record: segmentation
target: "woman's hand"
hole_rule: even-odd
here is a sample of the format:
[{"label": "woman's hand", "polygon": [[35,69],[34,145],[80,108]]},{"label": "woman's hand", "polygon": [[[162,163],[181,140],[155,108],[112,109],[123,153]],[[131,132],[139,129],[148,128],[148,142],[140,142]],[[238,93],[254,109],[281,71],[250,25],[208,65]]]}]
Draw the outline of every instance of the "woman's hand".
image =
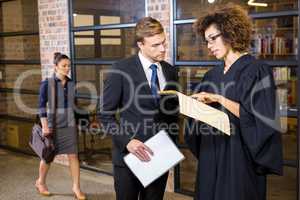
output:
[{"label": "woman's hand", "polygon": [[43,126],[42,128],[43,136],[46,137],[52,134],[52,129],[48,128],[50,127],[45,127]]},{"label": "woman's hand", "polygon": [[216,102],[220,104],[232,113],[237,117],[239,118],[240,116],[239,110],[240,106],[241,105],[237,102],[231,100],[227,98],[217,94],[210,93],[204,92],[200,92],[202,93],[195,94],[190,97],[194,98],[197,99],[197,100],[207,104]]},{"label": "woman's hand", "polygon": [[47,117],[41,117],[40,120],[41,120],[42,130],[43,136],[46,137],[52,134],[52,130],[50,127],[49,129]]},{"label": "woman's hand", "polygon": [[199,101],[207,104],[216,102],[220,103],[221,101],[222,96],[217,94],[210,93],[204,92],[200,92],[202,93],[195,94],[190,97],[197,99]]}]

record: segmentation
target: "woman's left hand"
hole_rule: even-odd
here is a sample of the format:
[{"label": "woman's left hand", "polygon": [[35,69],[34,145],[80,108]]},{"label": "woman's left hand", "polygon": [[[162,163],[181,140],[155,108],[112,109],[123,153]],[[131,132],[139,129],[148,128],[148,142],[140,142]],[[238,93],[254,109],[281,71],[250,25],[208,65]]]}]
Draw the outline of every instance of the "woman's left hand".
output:
[{"label": "woman's left hand", "polygon": [[191,97],[196,99],[201,102],[208,104],[211,103],[216,102],[220,103],[221,97],[223,96],[216,94],[204,92],[200,92],[202,93],[198,93],[191,96]]}]

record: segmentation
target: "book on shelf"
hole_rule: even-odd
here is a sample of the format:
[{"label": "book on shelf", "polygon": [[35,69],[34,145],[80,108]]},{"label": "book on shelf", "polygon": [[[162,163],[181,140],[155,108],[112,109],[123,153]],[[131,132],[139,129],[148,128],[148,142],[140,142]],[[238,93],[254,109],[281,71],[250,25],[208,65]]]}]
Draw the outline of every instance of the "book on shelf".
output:
[{"label": "book on shelf", "polygon": [[260,34],[256,34],[252,41],[252,52],[254,52],[254,54],[269,55],[297,55],[297,38],[292,38],[294,39],[284,37],[274,36],[267,34],[268,35]]},{"label": "book on shelf", "polygon": [[285,106],[292,106],[296,105],[297,101],[297,79],[295,73],[291,67],[285,66],[287,67],[283,67],[273,68],[273,74],[275,83],[277,87],[277,89],[276,89],[279,102],[280,105]]}]

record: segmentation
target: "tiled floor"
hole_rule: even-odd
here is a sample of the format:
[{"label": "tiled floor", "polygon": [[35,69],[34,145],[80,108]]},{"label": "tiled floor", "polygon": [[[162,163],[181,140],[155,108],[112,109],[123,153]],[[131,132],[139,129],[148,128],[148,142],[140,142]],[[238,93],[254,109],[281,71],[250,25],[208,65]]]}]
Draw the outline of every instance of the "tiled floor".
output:
[{"label": "tiled floor", "polygon": [[[34,186],[34,182],[37,177],[39,160],[37,158],[20,154],[10,152],[0,149],[0,200],[39,200],[43,199],[54,200],[70,200],[74,198],[71,192],[71,180],[68,168],[58,164],[52,164],[48,177],[48,184],[49,190],[54,194],[50,197],[42,197],[36,193]],[[83,191],[87,193],[89,200],[114,200],[113,180],[111,176],[103,175],[85,170],[81,170],[81,183]],[[166,192],[164,200],[191,200],[191,198],[189,197],[173,193]]]}]

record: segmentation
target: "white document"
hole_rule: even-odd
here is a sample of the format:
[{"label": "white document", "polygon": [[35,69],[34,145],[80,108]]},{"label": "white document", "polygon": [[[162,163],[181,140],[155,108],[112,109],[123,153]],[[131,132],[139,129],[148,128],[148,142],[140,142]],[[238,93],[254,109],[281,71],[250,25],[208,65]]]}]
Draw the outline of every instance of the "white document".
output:
[{"label": "white document", "polygon": [[166,131],[162,130],[145,142],[145,144],[154,152],[153,156],[150,155],[151,160],[148,162],[143,162],[139,160],[136,156],[130,153],[123,158],[125,162],[130,169],[140,181],[145,188],[151,183],[177,164],[184,159],[184,155],[180,152],[176,146],[168,135]]},{"label": "white document", "polygon": [[189,96],[183,94],[179,92],[172,90],[168,90],[170,91],[161,91],[160,94],[164,94],[177,95],[179,100],[180,113],[189,117],[199,120],[212,126],[228,135],[230,135],[230,127],[229,118],[227,114],[221,111],[203,103]]}]

